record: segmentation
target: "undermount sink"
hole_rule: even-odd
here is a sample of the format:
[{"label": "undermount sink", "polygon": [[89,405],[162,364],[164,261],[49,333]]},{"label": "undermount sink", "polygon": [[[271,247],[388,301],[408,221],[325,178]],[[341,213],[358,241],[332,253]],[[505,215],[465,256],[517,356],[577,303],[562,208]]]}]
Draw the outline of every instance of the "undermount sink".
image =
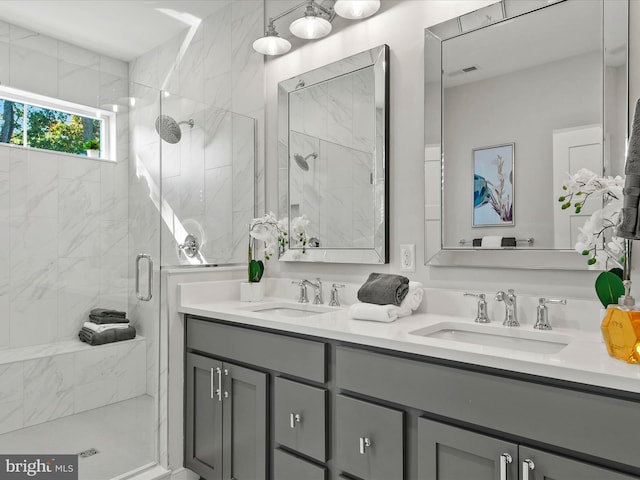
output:
[{"label": "undermount sink", "polygon": [[266,313],[289,317],[298,318],[312,316],[335,311],[335,307],[331,307],[323,305],[307,304],[296,304],[284,302],[274,302],[242,308],[245,310],[256,312]]},{"label": "undermount sink", "polygon": [[528,330],[523,327],[512,327],[496,328],[481,324],[469,324],[454,322],[441,322],[409,333],[413,335],[459,342],[483,346],[503,348],[534,353],[553,354],[560,352],[571,342],[572,336],[546,331]]}]

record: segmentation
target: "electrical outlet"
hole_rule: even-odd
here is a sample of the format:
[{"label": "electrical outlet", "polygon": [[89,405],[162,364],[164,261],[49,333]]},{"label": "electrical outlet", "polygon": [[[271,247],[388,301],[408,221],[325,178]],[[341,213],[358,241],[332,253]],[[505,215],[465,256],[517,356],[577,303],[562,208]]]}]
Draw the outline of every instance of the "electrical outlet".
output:
[{"label": "electrical outlet", "polygon": [[415,272],[415,244],[401,244],[400,247],[400,252],[401,262],[400,267],[401,271]]}]

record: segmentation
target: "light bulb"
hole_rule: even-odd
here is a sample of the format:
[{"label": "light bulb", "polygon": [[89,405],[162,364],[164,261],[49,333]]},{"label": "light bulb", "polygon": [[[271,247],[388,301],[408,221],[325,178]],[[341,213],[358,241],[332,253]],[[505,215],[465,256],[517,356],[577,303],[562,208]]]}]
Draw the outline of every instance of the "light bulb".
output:
[{"label": "light bulb", "polygon": [[279,55],[288,52],[291,48],[290,42],[278,36],[265,36],[256,40],[253,44],[254,51],[264,55]]},{"label": "light bulb", "polygon": [[298,19],[291,23],[290,28],[291,33],[299,38],[308,39],[316,39],[321,38],[329,34],[332,28],[331,23],[326,19],[313,15],[306,15]]},{"label": "light bulb", "polygon": [[334,10],[338,16],[348,19],[360,19],[368,17],[372,15],[378,11],[380,7],[380,0],[338,0],[334,6]]}]

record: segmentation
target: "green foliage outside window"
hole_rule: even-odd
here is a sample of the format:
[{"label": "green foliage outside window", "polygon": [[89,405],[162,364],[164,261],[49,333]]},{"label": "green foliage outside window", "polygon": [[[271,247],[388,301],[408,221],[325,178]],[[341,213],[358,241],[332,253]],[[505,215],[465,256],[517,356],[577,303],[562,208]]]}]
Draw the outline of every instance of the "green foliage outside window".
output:
[{"label": "green foliage outside window", "polygon": [[86,154],[85,142],[93,141],[100,142],[100,120],[70,114],[65,112],[12,102],[7,100],[0,99],[0,143],[8,143],[18,145],[23,145],[24,114],[27,114],[27,144],[31,147],[48,150],[82,155]]}]

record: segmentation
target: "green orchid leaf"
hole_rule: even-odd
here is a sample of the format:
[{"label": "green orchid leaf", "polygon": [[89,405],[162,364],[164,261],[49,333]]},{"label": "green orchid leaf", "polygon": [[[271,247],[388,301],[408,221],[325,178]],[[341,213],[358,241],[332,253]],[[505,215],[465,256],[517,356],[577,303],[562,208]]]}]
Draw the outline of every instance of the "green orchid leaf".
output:
[{"label": "green orchid leaf", "polygon": [[601,272],[598,276],[595,283],[596,294],[605,308],[612,304],[617,304],[619,297],[625,294],[625,290],[622,279],[615,273],[609,272]]},{"label": "green orchid leaf", "polygon": [[623,277],[623,270],[620,268],[613,268],[608,271],[618,276],[621,280],[625,279]]},{"label": "green orchid leaf", "polygon": [[249,264],[249,282],[259,282],[261,279],[264,272],[264,265],[262,261],[251,260]]}]

